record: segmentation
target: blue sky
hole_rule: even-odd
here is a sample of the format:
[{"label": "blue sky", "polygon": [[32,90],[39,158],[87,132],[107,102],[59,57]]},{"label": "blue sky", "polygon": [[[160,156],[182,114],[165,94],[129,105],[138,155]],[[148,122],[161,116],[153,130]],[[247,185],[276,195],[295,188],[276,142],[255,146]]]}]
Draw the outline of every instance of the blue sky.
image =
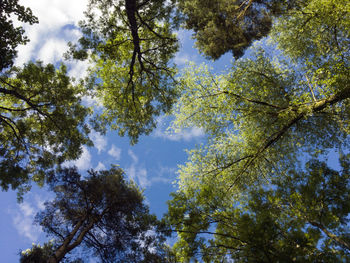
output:
[{"label": "blue sky", "polygon": [[[160,116],[158,120],[158,128],[149,136],[143,136],[135,146],[130,146],[129,139],[119,137],[116,132],[109,132],[105,137],[92,131],[91,138],[96,146],[92,148],[84,147],[82,157],[71,164],[76,165],[81,172],[91,169],[109,169],[112,164],[119,164],[125,171],[128,177],[133,180],[144,189],[144,194],[152,212],[160,217],[167,209],[166,202],[169,198],[169,193],[176,190],[174,183],[176,176],[177,165],[184,163],[187,158],[185,149],[190,149],[204,141],[205,136],[202,130],[195,127],[176,134],[170,134],[166,131],[172,116]],[[39,18],[39,24],[31,26],[24,26],[26,33],[30,40],[29,44],[20,47],[16,64],[20,66],[30,60],[41,60],[46,63],[58,63],[66,50],[68,41],[75,41],[79,38],[80,34],[75,25],[83,18],[83,12],[87,4],[87,0],[36,0],[26,1],[22,0],[20,4],[30,7],[35,15]],[[44,201],[49,199],[53,196],[44,189],[39,189],[34,186],[31,192],[25,195],[23,203],[19,204],[16,201],[16,193],[12,191],[6,192],[0,192],[0,230],[0,246],[1,262],[18,262],[18,251],[30,248],[32,243],[42,244],[48,239],[38,226],[33,225],[34,216],[43,206]],[[173,60],[180,68],[190,61],[201,63],[205,61],[193,47],[194,43],[191,39],[191,32],[179,31],[178,36],[183,47]],[[84,76],[87,66],[85,62],[68,62],[70,76],[78,78]],[[217,73],[228,66],[232,56],[226,55],[217,62],[212,63]],[[91,105],[97,102],[90,98],[85,98],[84,103]]]}]

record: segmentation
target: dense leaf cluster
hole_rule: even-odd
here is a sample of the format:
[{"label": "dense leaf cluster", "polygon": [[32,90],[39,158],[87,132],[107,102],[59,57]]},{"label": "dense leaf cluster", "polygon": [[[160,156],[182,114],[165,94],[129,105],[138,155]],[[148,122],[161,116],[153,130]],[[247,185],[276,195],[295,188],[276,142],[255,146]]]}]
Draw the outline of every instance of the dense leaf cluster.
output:
[{"label": "dense leaf cluster", "polygon": [[[51,179],[50,188],[56,195],[54,200],[45,203],[45,209],[36,216],[36,221],[48,235],[55,238],[47,262],[59,262],[78,246],[85,249],[88,255],[96,257],[102,262],[162,262],[164,236],[160,231],[163,227],[154,215],[149,214],[148,208],[143,202],[143,197],[139,189],[132,183],[125,181],[123,171],[118,168],[98,172],[90,171],[88,176],[84,178],[73,168],[66,168]],[[35,250],[22,254],[23,262],[28,262],[24,258],[28,260]]]},{"label": "dense leaf cluster", "polygon": [[[170,221],[178,232],[180,238],[174,248],[181,261],[199,258],[207,262],[219,262],[230,258],[239,262],[287,262],[295,260],[301,262],[340,262],[347,259],[349,251],[348,242],[349,231],[346,219],[350,212],[349,207],[344,204],[348,201],[348,169],[333,179],[328,178],[330,172],[323,164],[314,171],[298,169],[302,159],[327,155],[330,150],[348,151],[349,143],[350,98],[349,73],[350,6],[348,2],[326,0],[322,1],[307,1],[300,8],[294,9],[279,17],[273,25],[269,39],[275,46],[270,48],[265,40],[262,45],[256,45],[248,58],[237,60],[228,72],[220,75],[214,75],[204,66],[193,65],[181,75],[178,87],[181,95],[174,108],[174,131],[194,125],[205,130],[208,135],[208,143],[189,151],[189,161],[179,169],[179,190],[169,204]],[[342,189],[329,205],[318,193],[322,183],[331,185],[324,191],[323,196],[334,196],[333,188]],[[305,186],[310,192],[301,191],[297,186],[302,178],[309,176],[311,180]],[[289,247],[301,238],[306,246]],[[306,214],[316,212],[312,206],[320,211],[322,215],[314,221],[315,215]],[[275,198],[284,205],[279,208],[271,206]],[[295,204],[294,195],[309,202]],[[344,187],[332,186],[332,180],[341,181]],[[283,198],[278,196],[283,187],[288,193]],[[290,173],[304,175],[291,177]],[[276,181],[281,188],[276,190]],[[285,206],[286,201],[294,206]],[[332,218],[332,222],[322,216]],[[318,248],[322,240],[326,242]],[[342,209],[342,215],[336,214]],[[340,206],[335,210],[329,208]]]},{"label": "dense leaf cluster", "polygon": [[194,31],[194,37],[196,40],[196,45],[201,52],[209,58],[216,59],[227,52],[231,51],[235,58],[241,57],[246,49],[251,45],[253,41],[258,40],[266,36],[270,31],[274,18],[286,13],[290,10],[297,9],[301,6],[304,1],[294,0],[272,0],[268,1],[264,0],[216,0],[212,1],[206,0],[177,0],[178,7],[183,16],[184,23],[184,27]]},{"label": "dense leaf cluster", "polygon": [[1,0],[0,3],[1,6],[0,11],[0,72],[5,69],[13,65],[14,60],[17,54],[16,48],[19,45],[27,43],[29,40],[24,34],[24,29],[21,27],[15,27],[13,21],[9,18],[15,17],[18,21],[31,24],[38,23],[38,19],[34,16],[31,10],[22,6],[18,4],[18,0]]},{"label": "dense leaf cluster", "polygon": [[149,1],[128,0],[122,1],[100,1],[90,1],[89,8],[86,14],[86,20],[81,22],[83,36],[79,41],[79,45],[71,44],[70,55],[74,58],[83,59],[87,58],[89,52],[94,65],[91,71],[89,82],[93,89],[92,93],[99,98],[104,107],[104,112],[98,117],[95,128],[99,129],[108,126],[118,131],[120,135],[128,134],[132,143],[136,143],[138,138],[142,134],[148,134],[154,129],[156,124],[155,117],[170,110],[176,96],[174,85],[175,66],[169,63],[178,49],[178,42],[173,32],[174,26],[172,22],[172,7],[165,0]]},{"label": "dense leaf cluster", "polygon": [[81,97],[84,92],[82,86],[72,84],[71,80],[67,75],[67,70],[64,65],[58,70],[52,65],[44,65],[40,62],[34,63],[30,62],[22,68],[13,67],[0,77],[0,98],[1,102],[0,109],[0,186],[6,190],[10,186],[14,189],[32,180],[42,184],[49,170],[65,161],[78,158],[81,152],[81,145],[89,143],[88,130],[84,120],[90,111],[81,104]]},{"label": "dense leaf cluster", "polygon": [[191,258],[200,258],[205,262],[259,262],[347,262],[350,258],[349,220],[348,215],[350,211],[350,173],[349,169],[350,161],[349,156],[343,156],[340,161],[342,167],[339,172],[329,168],[326,163],[315,160],[308,162],[304,171],[291,170],[281,178],[274,180],[268,185],[258,185],[247,189],[244,198],[240,198],[238,203],[227,204],[204,206],[199,206],[181,192],[173,194],[173,199],[170,203],[169,222],[173,224],[179,235],[179,240],[174,247],[178,254],[179,262],[186,262]]}]

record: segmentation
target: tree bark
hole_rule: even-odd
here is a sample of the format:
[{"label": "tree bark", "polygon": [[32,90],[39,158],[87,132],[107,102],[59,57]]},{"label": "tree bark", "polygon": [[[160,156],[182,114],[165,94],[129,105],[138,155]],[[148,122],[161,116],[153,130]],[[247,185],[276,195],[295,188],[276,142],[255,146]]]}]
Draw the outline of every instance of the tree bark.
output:
[{"label": "tree bark", "polygon": [[48,263],[57,263],[61,261],[65,256],[68,253],[76,247],[80,245],[83,240],[83,239],[87,232],[91,230],[91,229],[94,225],[96,221],[97,220],[92,220],[86,227],[81,230],[78,236],[75,241],[71,244],[70,244],[73,239],[78,232],[81,227],[86,219],[87,218],[84,218],[77,223],[72,231],[66,238],[63,242],[61,246],[55,251],[54,255],[50,258],[49,257]]},{"label": "tree bark", "polygon": [[65,239],[62,244],[55,252],[53,256],[49,258],[48,263],[56,263],[60,262],[68,251],[67,252],[68,246],[69,244],[76,234],[83,223],[85,219],[81,219],[74,227],[74,228]]},{"label": "tree bark", "polygon": [[350,244],[342,239],[336,235],[332,233],[323,225],[319,223],[313,221],[309,221],[309,223],[313,226],[314,226],[318,228],[327,235],[327,236],[335,241],[342,246],[348,248],[346,249],[350,250]]}]

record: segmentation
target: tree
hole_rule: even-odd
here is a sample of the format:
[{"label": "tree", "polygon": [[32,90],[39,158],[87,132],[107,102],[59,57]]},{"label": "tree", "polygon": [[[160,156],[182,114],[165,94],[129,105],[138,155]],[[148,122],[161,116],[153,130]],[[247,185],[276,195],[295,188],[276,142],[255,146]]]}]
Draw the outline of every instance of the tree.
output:
[{"label": "tree", "polygon": [[[314,34],[302,31],[303,35],[316,38],[315,43],[323,46],[323,50],[327,50],[323,58],[317,53],[308,57],[293,57],[289,50],[285,50],[282,56],[269,55],[259,47],[249,59],[242,59],[235,62],[231,70],[227,74],[214,76],[204,67],[190,67],[180,78],[178,87],[182,95],[174,108],[175,117],[174,129],[192,126],[202,127],[208,133],[208,144],[190,152],[189,162],[180,169],[180,187],[182,191],[200,193],[207,188],[217,189],[213,192],[228,192],[234,195],[247,184],[268,180],[273,173],[280,174],[280,170],[296,163],[299,155],[323,153],[334,147],[347,147],[349,130],[349,106],[350,88],[348,84],[349,68],[349,44],[339,48],[331,46],[331,41],[317,41],[321,34],[327,38],[331,33],[325,29],[333,30],[330,23],[337,23],[338,34],[334,37],[349,36],[348,22],[344,22],[344,9],[349,4],[338,5],[336,10],[331,3],[325,2],[317,2],[323,7],[313,10],[315,17],[333,15],[332,19],[311,21],[315,24],[309,29],[315,31],[325,28],[322,33]],[[287,40],[291,36],[289,31],[280,31],[275,39],[282,39],[289,43],[295,43],[295,49],[290,48],[291,52],[304,48],[310,51],[311,47]],[[315,7],[313,3],[300,13]],[[301,18],[294,20],[290,21],[305,23]],[[336,40],[342,44],[349,38]],[[305,20],[309,20],[306,14]]]},{"label": "tree", "polygon": [[33,244],[31,249],[28,249],[20,253],[20,263],[47,263],[48,258],[50,257],[53,252],[54,242],[50,241],[41,246],[40,244]]},{"label": "tree", "polygon": [[340,158],[342,170],[338,171],[329,168],[326,163],[315,160],[309,161],[303,171],[292,169],[282,178],[274,181],[269,185],[260,185],[247,188],[245,199],[240,199],[239,204],[228,206],[205,209],[194,204],[180,193],[173,194],[174,199],[170,202],[169,219],[179,234],[179,239],[174,247],[183,263],[192,258],[199,258],[206,262],[344,262],[350,260],[350,230],[348,225],[350,209],[350,155]]},{"label": "tree", "polygon": [[[68,168],[64,169],[52,179],[50,187],[56,194],[55,200],[45,203],[45,210],[37,214],[36,222],[42,226],[44,231],[56,241],[51,254],[47,262],[61,262],[71,251],[80,246],[96,257],[102,262],[163,262],[163,249],[164,235],[161,231],[164,226],[157,220],[156,216],[149,214],[149,209],[143,202],[143,196],[135,184],[125,181],[123,171],[115,167],[111,169],[99,172],[89,171],[88,177],[82,178],[75,168]],[[30,253],[24,254],[29,257]]]},{"label": "tree", "polygon": [[118,130],[120,135],[128,134],[132,143],[136,142],[139,135],[150,133],[156,124],[154,117],[169,110],[176,96],[173,87],[175,71],[175,66],[170,66],[170,62],[178,48],[177,39],[172,32],[176,18],[170,22],[173,7],[164,0],[150,1],[129,0],[121,1],[91,0],[86,15],[86,20],[81,22],[81,27],[83,35],[78,44],[71,44],[70,56],[79,59],[86,59],[89,53],[94,66],[91,70],[89,84],[94,95],[98,97],[104,106],[104,112],[98,118],[97,130],[108,125],[113,129]]},{"label": "tree", "polygon": [[[274,52],[267,53],[260,47],[256,47],[251,57],[235,61],[231,70],[225,74],[215,76],[205,67],[192,66],[181,76],[178,87],[181,96],[174,108],[175,115],[174,130],[195,125],[204,129],[208,135],[207,144],[190,151],[189,161],[179,169],[179,192],[171,203],[169,209],[184,209],[193,224],[198,225],[198,229],[208,229],[208,220],[200,217],[200,213],[209,214],[232,209],[245,201],[245,192],[253,186],[268,185],[277,180],[282,180],[287,172],[298,167],[300,159],[321,156],[333,148],[348,149],[349,143],[350,96],[349,77],[349,39],[350,31],[348,2],[324,0],[322,1],[309,1],[302,7],[286,14],[277,19],[270,36],[275,46],[269,46],[264,42],[264,48]],[[186,249],[190,250],[195,243],[191,241]]]},{"label": "tree", "polygon": [[81,99],[86,89],[81,85],[74,85],[72,80],[67,75],[67,69],[63,64],[58,70],[52,64],[44,65],[40,62],[30,62],[22,67],[13,67],[14,60],[17,54],[16,47],[25,44],[30,40],[24,34],[24,29],[20,27],[15,27],[12,20],[14,18],[21,22],[31,24],[38,23],[38,19],[33,15],[31,10],[20,5],[17,0],[10,1],[5,0],[1,2],[0,17],[0,102],[0,187],[6,191],[9,187],[19,190],[19,199],[22,192],[29,189],[31,179],[42,185],[45,180],[45,174],[51,169],[58,166],[65,161],[77,159],[81,152],[81,145],[86,144],[91,144],[88,135],[89,130],[84,121],[90,110],[81,105]]},{"label": "tree", "polygon": [[81,105],[81,98],[84,93],[84,87],[80,85],[73,85],[71,80],[67,75],[67,69],[63,64],[58,70],[52,64],[44,65],[40,62],[34,63],[30,62],[21,68],[15,67],[0,75],[0,186],[6,191],[10,186],[14,189],[21,187],[19,193],[27,188],[28,183],[32,180],[40,184],[44,183],[46,175],[50,169],[57,167],[65,161],[77,159],[81,152],[81,145],[91,143],[88,137],[89,130],[84,122],[90,110]]},{"label": "tree", "polygon": [[177,6],[183,18],[185,28],[193,30],[197,48],[204,54],[210,58],[217,59],[226,52],[231,51],[236,59],[241,57],[246,49],[252,42],[268,35],[272,26],[273,19],[282,15],[293,9],[298,9],[306,1],[292,0],[277,1],[275,0],[270,1],[254,0],[217,0],[213,1],[189,0],[177,0]]},{"label": "tree", "polygon": [[38,19],[33,15],[31,9],[25,7],[18,4],[18,0],[1,0],[0,19],[0,59],[1,57],[0,66],[0,72],[5,69],[12,66],[17,53],[16,49],[18,45],[24,44],[29,41],[27,37],[23,35],[24,31],[22,27],[15,27],[12,20],[10,20],[11,16],[15,16],[20,22],[28,23],[31,24],[38,23]]},{"label": "tree", "polygon": [[[121,136],[127,134],[130,138],[132,143],[136,143],[140,135],[150,133],[156,125],[155,117],[163,113],[168,112],[178,95],[174,89],[176,68],[170,62],[178,48],[178,41],[173,31],[178,28],[181,23],[185,22],[186,28],[194,30],[199,48],[208,56],[217,59],[224,53],[231,50],[237,58],[242,56],[246,48],[255,40],[266,36],[270,30],[273,18],[285,13],[291,9],[297,9],[301,4],[299,0],[277,1],[226,1],[219,0],[215,1],[159,0],[155,1],[127,0],[120,1],[98,0],[90,0],[85,22],[80,23],[83,35],[78,44],[70,44],[71,49],[67,56],[77,59],[85,59],[90,58],[94,65],[90,72],[89,86],[93,95],[98,97],[103,104],[104,110],[102,114],[97,116],[95,128],[104,132],[107,126],[117,130]],[[172,9],[177,2],[177,11]]]}]

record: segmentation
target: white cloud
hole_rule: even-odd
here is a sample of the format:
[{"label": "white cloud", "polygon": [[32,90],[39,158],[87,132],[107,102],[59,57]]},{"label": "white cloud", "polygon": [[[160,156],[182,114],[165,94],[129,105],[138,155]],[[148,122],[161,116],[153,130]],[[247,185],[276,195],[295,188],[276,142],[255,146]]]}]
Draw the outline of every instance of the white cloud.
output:
[{"label": "white cloud", "polygon": [[152,183],[170,183],[174,180],[175,176],[174,176],[177,169],[172,167],[162,166],[160,166],[157,171],[157,172],[156,176],[152,177],[151,180]]},{"label": "white cloud", "polygon": [[189,141],[193,139],[193,138],[202,137],[205,135],[203,128],[193,127],[191,128],[182,130],[179,132],[174,134],[170,134],[168,135],[168,139],[177,141],[182,140]]},{"label": "white cloud", "polygon": [[41,227],[33,224],[34,217],[41,207],[41,205],[37,203],[36,205],[32,204],[28,202],[24,201],[24,202],[18,205],[18,209],[14,211],[14,209],[8,212],[12,215],[12,219],[13,225],[16,229],[19,234],[20,235],[29,239],[30,241],[35,242],[37,241],[39,237],[42,232]]},{"label": "white cloud", "polygon": [[63,34],[65,38],[72,39],[79,39],[82,35],[81,31],[77,28],[71,27],[67,27],[69,28],[64,28],[63,30]]},{"label": "white cloud", "polygon": [[138,163],[138,158],[134,153],[133,151],[129,149],[128,152],[128,154],[132,159],[134,163]]},{"label": "white cloud", "polygon": [[39,197],[41,196],[36,195],[35,194],[34,199],[36,203],[36,205],[39,210],[44,210],[45,208],[45,202],[51,200],[51,197],[49,197],[45,200],[41,198]]},{"label": "white cloud", "polygon": [[108,152],[108,154],[116,159],[116,160],[120,160],[121,156],[121,149],[117,147],[113,144],[111,148]]},{"label": "white cloud", "polygon": [[147,170],[139,165],[138,164],[138,158],[133,151],[129,149],[128,151],[128,155],[130,156],[132,160],[132,164],[126,169],[126,173],[128,177],[132,180],[136,181],[142,188],[144,188],[151,185],[151,183],[149,179],[148,180]]},{"label": "white cloud", "polygon": [[163,117],[159,117],[157,123],[157,127],[152,134],[153,136],[157,138],[161,138],[172,141],[189,141],[194,139],[203,137],[205,134],[203,129],[201,128],[195,127],[187,128],[177,132],[172,132],[168,131],[166,127],[168,126],[169,120],[167,120],[167,117],[161,116]]},{"label": "white cloud", "polygon": [[90,168],[91,162],[91,155],[89,151],[86,146],[83,146],[83,151],[81,156],[78,160],[71,162],[80,170],[86,170]]},{"label": "white cloud", "polygon": [[160,177],[152,177],[151,179],[151,183],[161,183],[168,184],[172,182],[174,180],[168,179],[170,178]]},{"label": "white cloud", "polygon": [[83,78],[87,76],[87,70],[89,66],[89,64],[84,61],[72,61],[67,63],[68,66],[69,64],[69,70],[68,74],[69,76],[74,78],[77,79]]},{"label": "white cloud", "polygon": [[106,168],[104,164],[100,162],[99,162],[97,166],[94,170],[97,171],[106,170]]},{"label": "white cloud", "polygon": [[67,161],[63,163],[63,166],[66,167],[76,166],[80,171],[85,171],[91,168],[91,155],[87,147],[83,145],[82,150],[82,154],[81,154],[79,159],[71,161]]},{"label": "white cloud", "polygon": [[176,34],[181,43],[183,44],[187,42],[193,43],[192,34],[193,36],[193,31],[182,29],[181,29],[177,31]]},{"label": "white cloud", "polygon": [[99,154],[103,151],[105,151],[107,144],[107,140],[106,136],[103,136],[99,133],[95,131],[93,131],[90,133],[90,137],[94,144],[94,145],[97,149]]},{"label": "white cloud", "polygon": [[202,58],[196,53],[191,54],[191,55],[183,51],[181,51],[177,53],[176,54],[173,61],[174,61],[175,64],[180,67],[188,65],[191,62],[193,62],[197,64],[199,63],[199,59]]},{"label": "white cloud", "polygon": [[94,96],[87,95],[89,96],[83,96],[82,99],[83,104],[89,107],[94,107],[96,109],[101,109],[103,107],[102,103],[99,99]]},{"label": "white cloud", "polygon": [[174,63],[178,65],[177,66],[181,67],[185,65],[191,61],[194,61],[199,62],[197,61],[201,59],[201,57],[197,51],[189,53],[185,52],[184,51],[184,50],[193,49],[194,41],[192,37],[192,36],[194,32],[193,31],[181,29],[176,32],[177,36],[182,47],[179,52],[177,52],[174,58]]},{"label": "white cloud", "polygon": [[150,186],[154,183],[170,183],[174,180],[174,176],[176,169],[177,168],[173,168],[164,166],[160,166],[157,171],[155,175],[152,175],[152,177],[149,177],[147,170],[141,165],[138,164],[139,159],[133,151],[129,149],[128,154],[131,158],[132,159],[132,163],[129,167],[125,169],[125,171],[128,177],[132,180],[136,182],[143,188],[149,187]]},{"label": "white cloud", "polygon": [[63,26],[67,24],[77,24],[78,21],[84,18],[83,12],[84,12],[88,4],[88,0],[53,0],[49,1],[45,0],[31,0],[30,2],[26,0],[20,0],[20,4],[31,8],[35,16],[39,17],[39,26],[44,27],[47,29],[54,29]]},{"label": "white cloud", "polygon": [[147,187],[151,185],[151,183],[147,177],[147,171],[145,168],[141,168],[136,165],[137,164],[132,164],[129,168],[125,169],[127,174],[131,180],[135,181],[143,188]]},{"label": "white cloud", "polygon": [[36,58],[44,62],[45,63],[54,63],[62,59],[63,54],[67,49],[67,44],[65,40],[56,38],[49,38],[43,45],[40,49]]},{"label": "white cloud", "polygon": [[174,63],[178,65],[178,66],[182,66],[187,64],[191,60],[189,55],[185,53],[179,53],[181,52],[177,53],[174,59]]},{"label": "white cloud", "polygon": [[[79,38],[81,34],[77,27],[80,20],[84,19],[84,15],[83,13],[87,7],[88,0],[53,0],[49,1],[45,0],[34,0],[28,1],[20,0],[20,4],[21,4],[32,9],[34,15],[38,17],[40,23],[32,25],[26,24],[22,25],[18,20],[15,24],[24,26],[25,33],[31,41],[23,46],[18,46],[18,56],[15,64],[20,66],[32,59],[36,60],[39,59],[47,63],[55,63],[62,60],[62,54],[67,50],[67,42],[70,41],[75,42]],[[83,77],[87,62],[84,67],[82,63],[70,62],[72,70],[69,74],[70,76],[79,77]]]}]

